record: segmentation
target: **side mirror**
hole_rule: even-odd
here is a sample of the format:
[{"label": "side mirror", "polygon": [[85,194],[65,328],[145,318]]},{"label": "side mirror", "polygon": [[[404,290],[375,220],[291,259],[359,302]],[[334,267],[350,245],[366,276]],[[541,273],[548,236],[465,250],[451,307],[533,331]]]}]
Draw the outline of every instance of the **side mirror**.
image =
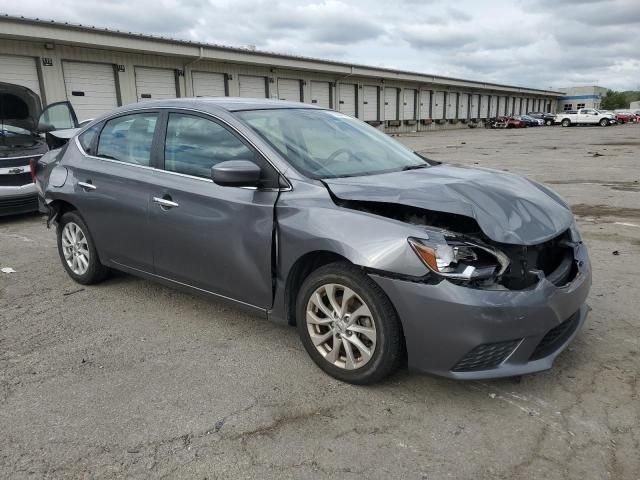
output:
[{"label": "side mirror", "polygon": [[41,122],[38,123],[37,129],[37,133],[47,133],[55,129],[54,126],[47,123],[41,121]]},{"label": "side mirror", "polygon": [[212,179],[217,185],[224,186],[247,187],[257,187],[260,181],[261,173],[260,167],[252,161],[246,160],[231,160],[218,163],[212,167],[211,172]]}]

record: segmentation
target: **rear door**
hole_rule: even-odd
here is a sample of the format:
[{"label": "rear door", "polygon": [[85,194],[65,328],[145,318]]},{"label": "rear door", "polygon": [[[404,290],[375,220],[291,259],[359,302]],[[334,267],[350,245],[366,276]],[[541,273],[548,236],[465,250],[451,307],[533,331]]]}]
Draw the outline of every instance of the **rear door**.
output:
[{"label": "rear door", "polygon": [[83,150],[82,157],[68,165],[74,184],[74,201],[90,230],[102,259],[145,272],[152,272],[153,267],[148,213],[150,198],[154,191],[155,163],[153,144],[159,141],[156,137],[156,130],[161,114],[156,110],[127,113],[111,119],[85,131],[78,138]]},{"label": "rear door", "polygon": [[93,119],[117,107],[119,103],[117,93],[114,66],[110,64],[90,63],[63,61],[63,72],[67,98],[71,103],[77,115],[81,122],[89,119]]},{"label": "rear door", "polygon": [[[208,116],[177,111],[168,113],[164,145],[159,151],[164,158],[164,171],[158,172],[158,180],[151,196],[150,219],[153,231],[153,254],[156,274],[176,282],[262,308],[269,308],[272,302],[271,257],[274,206],[278,194],[276,172],[252,147],[223,123]],[[272,189],[254,189],[219,186],[211,181],[211,167],[220,162],[239,159],[256,161],[263,170],[266,185]],[[162,205],[157,199],[172,202],[173,206]]]},{"label": "rear door", "polygon": [[160,99],[171,99],[177,97],[177,91],[176,74],[174,70],[170,69],[155,68],[139,67],[135,67],[135,78],[137,102]]}]

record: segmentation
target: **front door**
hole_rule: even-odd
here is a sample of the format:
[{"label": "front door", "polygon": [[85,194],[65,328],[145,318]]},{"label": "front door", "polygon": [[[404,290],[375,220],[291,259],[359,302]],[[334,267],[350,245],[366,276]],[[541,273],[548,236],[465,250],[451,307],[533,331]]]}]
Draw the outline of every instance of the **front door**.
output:
[{"label": "front door", "polygon": [[[223,124],[206,115],[170,112],[166,125],[165,144],[161,153],[164,157],[164,171],[159,173],[150,209],[150,220],[153,230],[153,255],[156,274],[179,283],[262,308],[270,308],[272,301],[272,262],[273,210],[278,193],[276,172],[255,150]],[[211,179],[211,167],[219,162],[239,159],[255,161],[264,171],[264,188],[258,189],[218,186]]]}]

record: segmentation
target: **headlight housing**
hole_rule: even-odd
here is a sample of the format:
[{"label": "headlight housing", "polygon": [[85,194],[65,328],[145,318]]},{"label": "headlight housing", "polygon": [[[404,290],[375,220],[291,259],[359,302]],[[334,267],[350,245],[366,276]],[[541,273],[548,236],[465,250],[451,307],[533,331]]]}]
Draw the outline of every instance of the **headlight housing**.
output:
[{"label": "headlight housing", "polygon": [[459,238],[454,235],[442,237],[438,240],[415,238],[409,238],[408,241],[415,253],[428,268],[433,272],[444,277],[461,280],[480,280],[489,279],[503,274],[509,266],[509,258],[502,252],[495,248]]}]

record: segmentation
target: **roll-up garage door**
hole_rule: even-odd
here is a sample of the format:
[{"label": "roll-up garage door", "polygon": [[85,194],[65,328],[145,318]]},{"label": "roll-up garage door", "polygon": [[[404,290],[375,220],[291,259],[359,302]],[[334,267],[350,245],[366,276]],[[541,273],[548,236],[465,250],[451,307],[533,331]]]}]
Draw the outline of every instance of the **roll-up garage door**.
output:
[{"label": "roll-up garage door", "polygon": [[226,89],[225,74],[220,73],[193,71],[192,76],[193,95],[197,97],[215,97],[226,96]]},{"label": "roll-up garage door", "polygon": [[469,95],[465,93],[460,93],[458,101],[458,119],[467,119],[469,111],[468,106],[469,108]]},{"label": "roll-up garage door", "polygon": [[479,118],[479,95],[477,94],[472,94],[470,97],[470,105],[469,118],[473,119],[478,118]]},{"label": "roll-up garage door", "polygon": [[518,97],[516,101],[516,110],[515,114],[520,115],[522,112],[522,100],[524,100],[520,97]]},{"label": "roll-up garage door", "polygon": [[403,94],[403,120],[414,120],[416,117],[415,103],[416,97],[416,90],[412,89],[404,89]]},{"label": "roll-up garage door", "polygon": [[374,121],[379,120],[378,111],[378,87],[374,86],[363,86],[363,120],[368,121]]},{"label": "roll-up garage door", "polygon": [[150,100],[176,98],[177,94],[175,71],[171,69],[167,69],[140,67],[135,67],[135,78],[137,98],[138,101],[146,101]]},{"label": "roll-up garage door", "polygon": [[480,118],[488,118],[489,96],[487,95],[483,95],[481,96],[480,105]]},{"label": "roll-up garage door", "polygon": [[503,96],[499,96],[498,99],[498,115],[506,115],[507,113],[507,97]]},{"label": "roll-up garage door", "polygon": [[386,87],[384,90],[384,120],[398,120],[398,89],[394,87]]},{"label": "roll-up garage door", "polygon": [[40,96],[40,88],[36,64],[36,59],[32,57],[27,57],[7,55],[0,55],[0,82],[4,82],[19,85],[28,88]]},{"label": "roll-up garage door", "polygon": [[489,113],[490,117],[495,117],[497,116],[498,98],[497,96],[493,95],[492,94],[490,101],[490,111]]},{"label": "roll-up garage door", "polygon": [[319,81],[311,81],[311,103],[321,107],[328,108],[332,108],[331,101],[331,91],[329,82]]},{"label": "roll-up garage door", "polygon": [[357,85],[353,84],[339,84],[339,103],[338,107],[339,111],[345,114],[353,117],[357,117]]},{"label": "roll-up garage door", "polygon": [[455,92],[448,92],[446,96],[446,119],[455,119],[457,112],[457,100],[458,94]]},{"label": "roll-up garage door", "polygon": [[239,97],[256,98],[267,98],[266,77],[257,76],[239,75]]},{"label": "roll-up garage door", "polygon": [[431,92],[428,90],[421,90],[419,94],[420,119],[427,119],[431,118]]},{"label": "roll-up garage door", "polygon": [[103,64],[63,61],[63,73],[67,98],[71,103],[80,122],[95,118],[117,107],[118,103],[114,66],[110,64]]},{"label": "roll-up garage door", "polygon": [[278,99],[283,100],[298,102],[302,101],[301,100],[301,84],[300,80],[280,78],[278,80]]},{"label": "roll-up garage door", "polygon": [[444,116],[445,92],[437,91],[434,96],[433,108],[433,112],[432,117],[437,120],[445,118]]}]

